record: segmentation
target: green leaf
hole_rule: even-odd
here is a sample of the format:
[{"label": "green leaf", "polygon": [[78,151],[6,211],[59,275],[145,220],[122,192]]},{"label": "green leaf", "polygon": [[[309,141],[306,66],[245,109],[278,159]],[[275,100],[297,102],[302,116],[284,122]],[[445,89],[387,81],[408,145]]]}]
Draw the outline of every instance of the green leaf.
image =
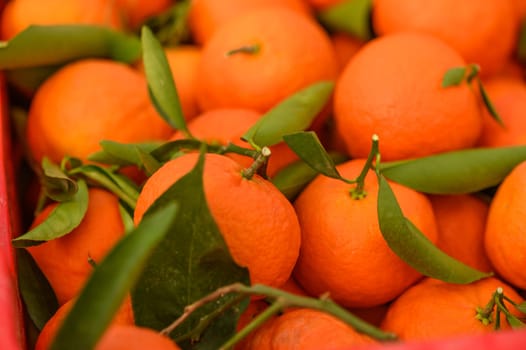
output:
[{"label": "green leaf", "polygon": [[[234,263],[220,232],[208,208],[203,189],[202,176],[204,164],[204,154],[202,153],[195,168],[180,179],[158,198],[146,213],[146,217],[152,212],[175,200],[181,203],[179,219],[170,229],[170,233],[156,249],[132,293],[132,301],[137,324],[159,330],[164,329],[182,314],[186,306],[223,286],[236,282],[249,283],[248,271]],[[171,335],[182,348],[216,349],[230,337],[235,331],[240,309],[231,309],[213,321],[204,334],[193,334],[200,320],[204,320],[220,307],[231,300],[230,295],[215,303],[208,304],[192,313],[186,321],[174,330]],[[191,339],[200,339],[198,343],[192,343]]]},{"label": "green leaf", "polygon": [[477,79],[479,90],[485,106],[487,110],[495,121],[496,121],[503,127],[505,126],[503,121],[500,116],[496,110],[485,89],[480,78],[477,78]]},{"label": "green leaf", "polygon": [[464,80],[467,71],[467,67],[456,67],[449,69],[444,75],[442,82],[442,87],[444,88],[452,86],[457,86],[461,84]]},{"label": "green leaf", "polygon": [[42,161],[42,165],[43,175],[41,179],[44,191],[48,197],[56,201],[64,201],[68,200],[74,196],[78,189],[77,182],[69,177],[59,166],[53,163],[46,157]]},{"label": "green leaf", "polygon": [[379,186],[378,199],[378,216],[381,233],[389,246],[400,258],[416,270],[424,275],[450,283],[459,283],[466,284],[490,276],[491,274],[478,271],[460,262],[446,254],[439,249],[425,236],[421,233],[417,227],[413,224],[403,215],[396,198],[391,188],[383,175],[378,175]]},{"label": "green leaf", "polygon": [[116,173],[110,169],[92,164],[88,164],[86,165],[80,165],[69,171],[70,175],[81,175],[105,188],[116,195],[128,205],[129,207],[134,208],[139,194],[139,190],[137,185],[124,175]]},{"label": "green leaf", "polygon": [[66,235],[80,224],[87,210],[88,204],[88,189],[86,183],[82,180],[78,180],[78,191],[70,200],[59,202],[44,221],[26,233],[12,240],[12,244],[19,248],[34,245]]},{"label": "green leaf", "polygon": [[526,314],[526,301],[524,302],[523,302],[517,305],[515,305],[515,308],[521,312],[525,314]]},{"label": "green leaf", "polygon": [[128,208],[120,203],[119,204],[119,210],[124,227],[125,234],[126,233],[132,232],[135,227],[135,225],[133,221],[133,210]]},{"label": "green leaf", "polygon": [[128,63],[135,62],[140,56],[140,41],[135,37],[105,27],[85,25],[55,25],[51,26],[31,26],[7,42],[3,42],[0,47],[0,69],[11,69],[59,65],[78,59],[90,57],[104,57]]},{"label": "green leaf", "polygon": [[144,69],[148,83],[148,87],[152,101],[160,114],[171,126],[188,134],[188,131],[171,71],[170,67],[163,48],[160,43],[155,37],[149,28],[144,26],[141,32],[141,39],[143,51],[143,55]]},{"label": "green leaf", "polygon": [[337,179],[343,179],[336,168],[333,160],[326,151],[319,140],[315,132],[311,131],[307,132],[300,132],[283,136],[284,140],[291,149],[306,163],[317,172],[329,177]]},{"label": "green leaf", "polygon": [[144,149],[136,148],[136,152],[140,160],[142,166],[145,170],[148,176],[150,176],[161,167],[161,163],[154,157],[148,152],[143,150]]},{"label": "green leaf", "polygon": [[363,40],[367,40],[373,37],[370,20],[372,8],[372,0],[347,0],[339,3],[319,12],[317,17],[324,26],[334,31],[340,31],[348,33]]},{"label": "green leaf", "polygon": [[161,145],[155,149],[151,152],[152,156],[160,162],[165,162],[179,155],[183,152],[187,150],[196,150],[200,148],[202,144],[202,142],[196,139],[183,139],[179,140],[169,141]]},{"label": "green leaf", "polygon": [[[282,169],[270,180],[290,201],[293,201],[299,194],[319,173],[315,170],[306,162],[301,159],[294,162]],[[348,159],[345,155],[338,153],[329,153],[329,156],[336,165]]]},{"label": "green leaf", "polygon": [[251,144],[261,147],[266,146],[271,146],[282,141],[282,137],[287,134],[305,130],[310,126],[313,120],[324,107],[332,93],[334,87],[334,83],[330,81],[322,81],[311,85],[293,94],[281,102],[262,116],[241,138],[247,141]]},{"label": "green leaf", "polygon": [[510,147],[465,149],[404,161],[389,163],[381,163],[380,168],[383,175],[389,179],[421,192],[436,194],[459,194],[477,192],[498,185],[513,168],[526,159],[526,146],[510,146]]},{"label": "green leaf", "polygon": [[30,254],[24,249],[16,249],[16,253],[18,284],[20,293],[29,317],[37,328],[40,331],[59,307],[56,296],[50,284]]},{"label": "green leaf", "polygon": [[55,350],[85,349],[92,350],[120,307],[127,294],[136,282],[148,260],[157,245],[161,242],[168,232],[175,218],[179,218],[177,204],[173,201],[143,220],[134,231],[123,237],[101,262],[97,266],[81,291],[71,310],[64,320],[50,349]]},{"label": "green leaf", "polygon": [[513,329],[517,329],[524,328],[526,325],[525,323],[524,323],[519,319],[510,313],[508,312],[503,313],[505,314],[506,319],[509,324]]},{"label": "green leaf", "polygon": [[51,65],[49,66],[42,66],[14,69],[5,71],[5,75],[8,83],[27,96],[32,96],[43,82],[51,75],[59,69],[62,65]]},{"label": "green leaf", "polygon": [[123,166],[127,166],[131,165],[142,166],[141,158],[138,153],[138,150],[149,153],[161,145],[161,143],[159,142],[131,143],[133,144],[125,143],[121,143],[109,140],[104,140],[100,142],[102,150],[94,153],[87,158],[92,161],[104,164]]}]

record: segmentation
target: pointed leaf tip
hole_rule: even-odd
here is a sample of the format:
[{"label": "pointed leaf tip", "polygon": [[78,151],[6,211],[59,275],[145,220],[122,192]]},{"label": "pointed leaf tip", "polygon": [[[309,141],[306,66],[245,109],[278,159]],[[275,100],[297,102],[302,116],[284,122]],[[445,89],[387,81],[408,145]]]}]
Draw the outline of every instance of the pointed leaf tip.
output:
[{"label": "pointed leaf tip", "polygon": [[447,282],[465,284],[487,277],[491,276],[491,273],[483,273],[464,264],[451,257],[443,252],[438,248],[410,221],[404,216],[396,198],[390,186],[384,176],[380,174],[378,176],[379,185],[378,200],[377,206],[380,229],[383,236],[389,246],[402,260],[424,275]]},{"label": "pointed leaf tip", "polygon": [[461,84],[464,80],[465,74],[466,76],[467,68],[465,67],[455,67],[450,69],[444,74],[443,79],[441,85],[444,88],[452,86],[457,86]]},{"label": "pointed leaf tip", "polygon": [[147,26],[143,26],[141,32],[141,41],[143,53],[143,58],[144,70],[146,75],[150,97],[159,114],[174,128],[189,134],[184,117],[176,87],[164,49],[153,33]]}]

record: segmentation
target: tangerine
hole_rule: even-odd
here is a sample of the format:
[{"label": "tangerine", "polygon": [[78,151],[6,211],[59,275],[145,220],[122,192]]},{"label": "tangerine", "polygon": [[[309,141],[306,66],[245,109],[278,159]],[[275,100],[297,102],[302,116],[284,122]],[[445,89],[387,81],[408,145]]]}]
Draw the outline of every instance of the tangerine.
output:
[{"label": "tangerine", "polygon": [[334,96],[334,115],[337,129],[346,145],[349,155],[355,158],[366,158],[369,152],[371,136],[376,133],[382,141],[381,148],[382,160],[396,160],[422,156],[469,147],[474,145],[480,133],[482,121],[478,99],[468,84],[443,88],[441,84],[444,74],[451,68],[464,66],[465,62],[457,52],[438,39],[425,34],[405,33],[394,34],[374,39],[365,44],[351,59],[337,81]]},{"label": "tangerine", "polygon": [[303,15],[311,16],[310,10],[303,2],[303,0],[193,0],[189,10],[188,24],[194,40],[199,44],[203,44],[207,42],[219,28],[233,18],[243,15],[255,9],[270,7],[279,7],[291,10]]},{"label": "tangerine", "polygon": [[[87,211],[79,226],[66,235],[50,240],[39,245],[26,248],[48,280],[56,295],[60,306],[77,295],[92,272],[94,267],[90,263],[88,259],[92,259],[95,263],[100,262],[109,251],[120,239],[124,234],[124,228],[119,207],[119,200],[114,194],[98,188],[89,188],[88,193],[89,199]],[[58,203],[52,203],[44,208],[35,218],[31,227],[35,227],[44,221]]]},{"label": "tangerine", "polygon": [[[35,346],[35,350],[47,350],[49,349],[58,330],[74,303],[76,299],[70,299],[59,307],[55,313],[46,323],[39,334]],[[112,321],[112,324],[134,325],[134,320],[130,296],[128,295],[119,310],[115,315]]]},{"label": "tangerine", "polygon": [[412,0],[374,0],[372,16],[374,30],[379,35],[383,35],[406,31],[420,32],[432,35],[442,40],[460,53],[466,62],[480,65],[482,75],[488,76],[498,71],[513,54],[517,37],[517,15],[511,2],[499,0],[473,1],[437,0],[426,1]]},{"label": "tangerine", "polygon": [[[391,304],[382,324],[382,329],[393,332],[398,335],[401,340],[430,340],[463,335],[471,335],[490,332],[494,331],[493,324],[485,325],[476,318],[479,308],[485,308],[492,296],[499,287],[503,288],[504,294],[515,302],[520,303],[522,299],[515,290],[501,280],[494,278],[488,278],[468,284],[453,284],[426,278],[406,291]],[[510,329],[508,323],[503,320],[499,323],[503,329]],[[513,314],[518,314],[508,307]]]},{"label": "tangerine", "polygon": [[496,271],[504,280],[513,285],[522,289],[526,289],[526,225],[523,218],[526,211],[524,204],[526,200],[526,161],[517,166],[510,172],[499,186],[491,202],[485,232],[484,243],[487,254]]},{"label": "tangerine", "polygon": [[180,350],[180,347],[173,341],[169,338],[152,329],[144,327],[140,327],[135,325],[111,325],[97,344],[94,350],[142,350],[146,349],[165,350]]},{"label": "tangerine", "polygon": [[274,7],[254,10],[233,19],[221,27],[204,47],[198,73],[198,103],[202,111],[219,108],[244,108],[253,109],[263,113],[294,93],[316,82],[336,79],[338,66],[333,47],[328,36],[320,26],[310,19],[289,10]]},{"label": "tangerine", "polygon": [[492,267],[485,250],[483,241],[489,207],[489,204],[481,198],[471,194],[463,194],[459,195],[434,195],[430,196],[438,227],[439,237],[436,245],[447,254],[476,269],[487,272],[492,271]]},{"label": "tangerine", "polygon": [[361,48],[365,43],[364,41],[344,32],[338,32],[331,35],[331,40],[334,47],[337,59],[339,63],[340,71],[344,71],[343,70],[349,61]]},{"label": "tangerine", "polygon": [[45,1],[35,0],[12,0],[7,2],[1,16],[0,25],[0,35],[3,40],[9,40],[31,25],[50,25],[73,24],[84,24],[104,26],[119,30],[123,27],[120,18],[117,8],[112,0],[49,0]]},{"label": "tangerine", "polygon": [[252,333],[248,338],[244,350],[309,350],[346,348],[352,346],[371,344],[377,341],[363,334],[357,332],[353,328],[334,317],[320,311],[303,308],[297,308],[269,320],[261,327]]},{"label": "tangerine", "polygon": [[[216,222],[234,261],[241,266],[248,267],[251,282],[255,284],[260,283],[272,286],[281,286],[290,276],[298,255],[301,235],[297,217],[291,204],[276,187],[256,174],[249,179],[242,175],[243,167],[233,160],[225,156],[214,154],[206,154],[203,177],[205,196],[211,213]],[[195,153],[188,153],[165,163],[145,183],[137,201],[134,216],[134,223],[139,223],[145,211],[159,196],[181,177],[187,173],[196,165],[199,154]]]},{"label": "tangerine", "polygon": [[488,95],[490,98],[504,125],[499,124],[487,111],[484,111],[482,132],[478,141],[478,145],[484,147],[493,147],[519,145],[526,145],[526,121],[523,117],[526,112],[526,84],[522,79],[518,78],[502,76],[495,76],[484,81],[484,86]]},{"label": "tangerine", "polygon": [[[378,224],[377,206],[378,184],[375,173],[370,170],[364,181],[365,199],[352,199],[350,191],[356,185],[350,185],[342,181],[319,175],[302,191],[294,203],[301,227],[302,239],[299,258],[294,271],[295,280],[311,295],[321,295],[328,292],[332,299],[344,306],[365,308],[380,305],[394,299],[420,278],[421,274],[408,265],[390,249],[383,237]],[[391,183],[392,189],[405,216],[410,220],[434,243],[437,238],[437,227],[430,201],[425,195],[398,184]],[[366,162],[362,159],[354,159],[338,165],[337,169],[342,176],[349,179],[357,178]]]},{"label": "tangerine", "polygon": [[159,116],[149,98],[144,76],[130,67],[118,62],[102,59],[85,59],[68,64],[48,78],[38,89],[31,103],[28,115],[26,137],[31,155],[38,164],[45,155],[57,164],[67,155],[86,160],[91,153],[100,150],[99,142],[104,139],[125,143],[165,140],[174,130]]}]

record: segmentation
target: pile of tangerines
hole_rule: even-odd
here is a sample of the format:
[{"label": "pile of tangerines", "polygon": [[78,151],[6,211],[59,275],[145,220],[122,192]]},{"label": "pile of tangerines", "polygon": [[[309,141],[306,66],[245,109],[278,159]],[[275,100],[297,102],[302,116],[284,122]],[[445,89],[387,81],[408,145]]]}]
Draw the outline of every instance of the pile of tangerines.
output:
[{"label": "pile of tangerines", "polygon": [[[22,139],[28,162],[39,176],[41,163],[65,164],[64,159],[74,159],[88,165],[104,140],[125,144],[182,142],[188,139],[214,146],[233,145],[246,152],[205,152],[202,178],[207,205],[235,263],[248,269],[251,285],[261,284],[306,297],[327,298],[402,341],[432,340],[522,326],[526,285],[526,163],[519,164],[491,191],[456,194],[428,194],[388,180],[405,217],[442,251],[474,269],[494,274],[465,284],[453,283],[423,275],[392,251],[382,235],[377,214],[379,183],[370,159],[372,137],[379,141],[376,162],[395,162],[468,149],[515,146],[526,144],[526,85],[523,66],[517,57],[522,20],[526,18],[526,0],[455,1],[451,0],[370,0],[371,37],[360,37],[323,23],[321,15],[358,0],[188,0],[184,18],[187,37],[178,44],[163,47],[172,75],[185,128],[177,131],[162,115],[148,88],[145,61],[127,64],[104,58],[84,58],[59,66],[33,91],[16,91],[29,101]],[[96,267],[166,190],[193,169],[201,154],[194,149],[180,151],[153,167],[122,166],[117,169],[138,187],[138,197],[126,204],[133,214],[133,223],[123,221],[121,196],[93,182],[88,182],[89,202],[81,223],[67,234],[26,248],[55,292],[59,309],[39,331],[35,349],[48,349],[66,314]],[[278,105],[303,89],[325,81],[335,88],[305,129],[315,134],[325,150],[341,155],[336,168],[341,178],[362,180],[358,183],[318,174],[293,196],[286,196],[272,180],[303,160],[284,140],[265,147],[246,141],[245,133]],[[1,38],[8,42],[29,25],[84,24],[104,26],[126,33],[135,33],[146,20],[163,14],[184,1],[96,0],[13,0],[6,2],[1,19]],[[379,341],[324,312],[303,307],[285,308],[251,332],[235,349],[346,349]],[[177,343],[134,320],[133,302],[128,295],[96,349],[177,349]],[[46,221],[58,204],[48,198],[34,200],[34,185],[23,203],[31,210],[38,208],[31,229]],[[264,297],[252,297],[238,323],[238,330],[269,308]],[[459,68],[462,75],[457,83],[443,86],[445,74]]]}]

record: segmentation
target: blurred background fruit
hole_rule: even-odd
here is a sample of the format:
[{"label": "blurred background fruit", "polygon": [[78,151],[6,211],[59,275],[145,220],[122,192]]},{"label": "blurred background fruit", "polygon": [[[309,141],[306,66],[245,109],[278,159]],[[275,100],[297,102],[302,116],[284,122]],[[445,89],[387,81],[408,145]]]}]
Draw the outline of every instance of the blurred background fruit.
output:
[{"label": "blurred background fruit", "polygon": [[44,156],[57,163],[66,155],[86,160],[91,153],[100,150],[99,142],[103,140],[111,140],[124,143],[166,140],[173,131],[170,125],[160,117],[149,98],[144,76],[130,67],[115,61],[99,59],[87,59],[71,63],[63,67],[44,82],[36,93],[31,103],[27,123],[27,142],[33,160],[39,164]]},{"label": "blurred background fruit", "polygon": [[463,66],[467,64],[456,51],[434,37],[414,32],[404,32],[381,37],[368,42],[361,50],[354,55],[338,78],[334,94],[334,113],[336,126],[347,147],[348,155],[365,158],[369,154],[371,135],[378,134],[380,141],[380,150],[383,160],[395,160],[417,157],[474,146],[480,134],[482,125],[481,106],[472,88],[467,83],[446,88],[441,87],[443,76],[450,68]]},{"label": "blurred background fruit", "polygon": [[1,27],[1,39],[6,40],[10,39],[30,25],[80,24],[105,26],[119,30],[123,28],[118,9],[113,0],[48,0],[44,1],[34,0],[11,0],[6,5],[3,11],[0,19]]}]

